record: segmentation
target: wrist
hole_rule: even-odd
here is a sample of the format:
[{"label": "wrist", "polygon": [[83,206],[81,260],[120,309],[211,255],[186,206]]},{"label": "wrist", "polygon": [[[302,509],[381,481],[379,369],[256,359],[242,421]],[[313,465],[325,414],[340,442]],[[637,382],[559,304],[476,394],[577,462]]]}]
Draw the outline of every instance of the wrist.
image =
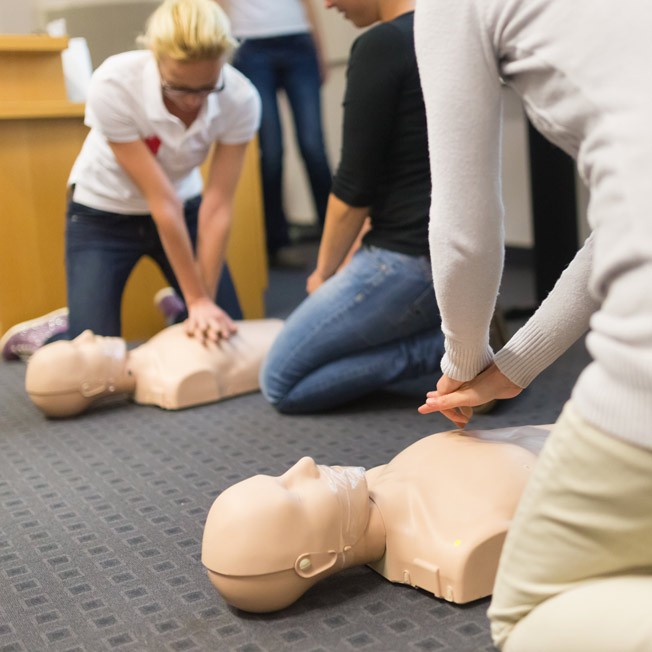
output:
[{"label": "wrist", "polygon": [[188,310],[201,304],[207,302],[212,302],[208,295],[204,294],[197,295],[193,295],[188,297],[184,297]]},{"label": "wrist", "polygon": [[318,277],[322,282],[327,280],[334,274],[332,273],[328,273],[324,272],[318,268],[314,270],[314,275]]}]

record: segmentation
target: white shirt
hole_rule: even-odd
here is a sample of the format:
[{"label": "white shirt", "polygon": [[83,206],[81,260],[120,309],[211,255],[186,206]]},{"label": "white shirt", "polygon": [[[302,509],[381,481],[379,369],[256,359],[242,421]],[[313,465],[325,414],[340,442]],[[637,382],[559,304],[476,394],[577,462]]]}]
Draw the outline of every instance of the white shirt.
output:
[{"label": "white shirt", "polygon": [[588,219],[595,233],[587,245],[580,251],[540,309],[496,357],[496,365],[512,380],[523,387],[592,325],[586,342],[595,361],[583,371],[573,391],[573,400],[583,417],[598,428],[644,447],[652,448],[652,205],[652,2],[639,0],[418,0],[415,18],[415,42],[426,108],[433,186],[430,231],[433,277],[447,345],[442,370],[456,380],[469,380],[489,364],[493,356],[488,344],[488,327],[500,281],[503,257],[503,212],[500,187],[501,79],[514,88],[536,128],[577,159],[579,172],[591,191]]},{"label": "white shirt", "polygon": [[275,37],[310,32],[310,27],[302,0],[252,0],[230,0],[229,11],[233,33],[238,39]]},{"label": "white shirt", "polygon": [[163,102],[160,77],[154,56],[147,50],[122,53],[108,58],[93,74],[86,106],[85,124],[91,128],[70,174],[69,183],[75,184],[74,201],[98,209],[121,214],[146,214],[150,212],[145,197],[116,160],[108,143],[145,140],[174,187],[178,197],[183,201],[201,193],[203,184],[199,167],[204,161],[213,143],[238,144],[248,142],[254,135],[260,123],[260,99],[254,87],[243,75],[227,64],[222,70],[224,90],[208,97],[194,122],[187,128],[179,118],[169,113]]}]

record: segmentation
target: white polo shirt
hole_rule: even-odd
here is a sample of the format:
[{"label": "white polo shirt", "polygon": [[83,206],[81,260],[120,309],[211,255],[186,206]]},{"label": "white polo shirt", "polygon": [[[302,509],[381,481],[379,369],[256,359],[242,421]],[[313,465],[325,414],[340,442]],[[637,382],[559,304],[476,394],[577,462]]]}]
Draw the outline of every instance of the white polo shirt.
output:
[{"label": "white polo shirt", "polygon": [[256,90],[246,77],[226,63],[223,69],[224,90],[208,97],[194,122],[187,128],[179,118],[169,113],[163,102],[160,77],[154,56],[149,50],[122,53],[108,58],[93,74],[86,105],[85,122],[91,129],[73,166],[68,182],[75,185],[73,201],[98,209],[123,214],[146,214],[150,212],[145,197],[116,160],[108,142],[130,142],[141,139],[146,142],[173,185],[182,202],[201,193],[203,185],[199,167],[204,161],[213,143],[235,144],[246,143],[253,137],[260,123],[260,99]]}]

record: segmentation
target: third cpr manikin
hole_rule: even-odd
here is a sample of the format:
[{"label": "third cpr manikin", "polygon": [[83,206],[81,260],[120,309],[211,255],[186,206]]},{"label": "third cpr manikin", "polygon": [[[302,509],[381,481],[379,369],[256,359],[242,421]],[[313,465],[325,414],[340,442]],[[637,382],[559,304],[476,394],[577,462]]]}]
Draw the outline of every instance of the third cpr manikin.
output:
[{"label": "third cpr manikin", "polygon": [[407,447],[387,464],[367,471],[359,467],[321,466],[306,456],[281,476],[258,475],[231,486],[216,499],[207,517],[201,557],[212,583],[227,602],[240,609],[257,613],[286,608],[317,582],[339,570],[366,563],[390,581],[416,586],[452,602],[465,603],[491,594],[502,545],[517,504],[550,427],[528,426],[490,431],[451,431],[428,436]]},{"label": "third cpr manikin", "polygon": [[129,351],[123,338],[98,336],[87,330],[73,340],[53,342],[39,349],[29,360],[25,383],[30,399],[49,417],[75,416],[101,400],[117,395],[127,395],[137,403],[157,406],[173,410],[204,404],[258,389],[258,374],[263,358],[284,323],[280,319],[262,319],[237,322],[238,332],[226,340],[203,342],[186,334],[182,324],[171,326],[159,332],[148,341]]}]

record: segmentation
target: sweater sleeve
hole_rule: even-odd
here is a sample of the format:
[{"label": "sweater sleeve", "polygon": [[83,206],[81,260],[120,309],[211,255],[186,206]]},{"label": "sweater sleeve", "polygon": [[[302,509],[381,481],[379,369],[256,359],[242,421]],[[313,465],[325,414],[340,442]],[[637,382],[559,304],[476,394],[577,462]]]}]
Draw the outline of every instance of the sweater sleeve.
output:
[{"label": "sweater sleeve", "polygon": [[396,116],[396,109],[401,88],[404,64],[403,55],[405,45],[402,34],[393,25],[381,23],[358,38],[352,47],[347,74],[347,85],[343,104],[344,110],[341,159],[333,183],[332,192],[341,200],[352,206],[360,207],[372,205]]},{"label": "sweater sleeve", "polygon": [[588,287],[592,264],[593,250],[593,235],[591,235],[561,276],[548,296],[530,319],[496,355],[495,362],[499,369],[512,381],[521,387],[529,385],[535,377],[561,355],[588,330],[591,316],[599,306],[598,302],[592,298]]},{"label": "sweater sleeve", "polygon": [[489,365],[493,357],[489,342],[489,326],[500,282],[504,255],[503,214],[501,195],[501,89],[496,59],[486,26],[474,0],[457,0],[450,2],[418,0],[415,17],[415,45],[426,109],[432,182],[429,237],[434,286],[441,315],[446,351],[442,361],[442,371],[452,378],[462,381],[471,379]]}]

